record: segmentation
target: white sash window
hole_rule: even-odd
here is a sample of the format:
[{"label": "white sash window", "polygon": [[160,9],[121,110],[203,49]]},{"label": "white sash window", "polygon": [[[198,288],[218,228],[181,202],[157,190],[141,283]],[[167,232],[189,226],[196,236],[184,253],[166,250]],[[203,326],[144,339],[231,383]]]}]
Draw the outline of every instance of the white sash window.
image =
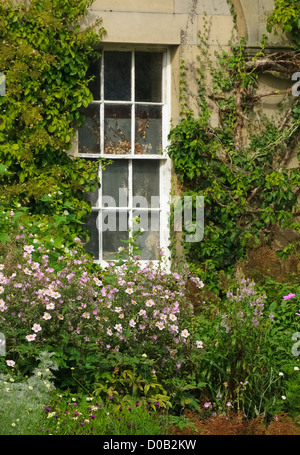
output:
[{"label": "white sash window", "polygon": [[170,69],[169,54],[167,50],[126,50],[104,50],[100,61],[94,64],[92,70],[95,77],[90,88],[93,94],[94,100],[85,110],[86,122],[78,132],[79,156],[88,159],[103,157],[113,160],[113,164],[107,166],[104,171],[99,170],[101,188],[89,195],[92,206],[92,213],[88,222],[88,227],[92,238],[86,248],[93,253],[96,262],[101,263],[110,261],[120,246],[126,246],[121,240],[127,239],[135,217],[140,217],[140,226],[145,231],[138,238],[138,244],[141,251],[140,260],[156,260],[158,256],[158,248],[167,248],[169,235],[168,222],[170,187],[170,161],[165,152],[170,124]]}]

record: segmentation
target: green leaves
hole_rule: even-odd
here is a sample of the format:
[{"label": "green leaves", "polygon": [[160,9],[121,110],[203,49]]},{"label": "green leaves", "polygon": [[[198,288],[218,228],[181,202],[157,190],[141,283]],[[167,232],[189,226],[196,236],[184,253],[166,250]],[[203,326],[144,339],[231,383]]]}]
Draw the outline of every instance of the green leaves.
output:
[{"label": "green leaves", "polygon": [[[26,9],[20,2],[16,5],[0,0],[0,63],[1,71],[6,75],[6,97],[0,97],[1,107],[0,130],[0,162],[11,172],[1,173],[2,193],[5,194],[5,203],[8,208],[17,202],[28,207],[32,215],[43,215],[52,216],[58,230],[63,229],[62,236],[75,231],[82,218],[89,213],[89,205],[84,199],[83,191],[90,191],[99,183],[95,167],[86,165],[78,160],[71,160],[66,153],[71,147],[76,130],[81,124],[83,118],[79,111],[82,106],[87,106],[93,98],[88,88],[88,79],[86,75],[90,61],[100,57],[99,47],[104,30],[94,31],[92,27],[82,31],[76,21],[84,15],[91,1],[72,2],[68,0],[63,1],[33,0]],[[50,201],[44,197],[54,192],[61,192],[64,196]],[[67,202],[73,207],[69,217],[63,218]],[[1,26],[5,21],[5,27]]]},{"label": "green leaves", "polygon": [[[281,226],[295,227],[293,221],[293,212],[297,212],[297,201],[296,192],[299,187],[299,172],[295,169],[286,169],[278,164],[293,146],[299,127],[299,110],[297,102],[292,107],[292,126],[284,128],[278,127],[276,122],[255,109],[255,95],[257,88],[257,74],[246,72],[244,45],[243,39],[239,45],[232,45],[231,51],[216,53],[217,65],[207,58],[199,63],[209,69],[211,78],[206,81],[204,75],[199,82],[199,112],[198,117],[189,111],[170,132],[168,152],[174,163],[174,168],[182,183],[181,195],[204,196],[205,212],[204,237],[200,244],[183,242],[188,261],[205,273],[205,278],[213,287],[217,272],[222,271],[230,272],[237,261],[244,257],[249,246],[255,246],[260,240],[267,241],[267,234],[277,222]],[[219,116],[219,123],[215,127],[210,121],[211,111],[206,99],[213,100]],[[265,37],[262,38],[261,52],[256,55],[264,55]],[[246,114],[252,120],[246,124],[241,118]],[[245,135],[247,125],[248,142],[241,140],[241,135]],[[278,118],[278,126],[283,121]]]},{"label": "green leaves", "polygon": [[275,0],[275,9],[268,18],[267,25],[267,31],[271,32],[274,27],[276,33],[278,28],[282,29],[285,32],[291,34],[292,40],[295,45],[295,47],[299,49],[300,45],[299,33],[300,15],[300,8],[298,0]]}]

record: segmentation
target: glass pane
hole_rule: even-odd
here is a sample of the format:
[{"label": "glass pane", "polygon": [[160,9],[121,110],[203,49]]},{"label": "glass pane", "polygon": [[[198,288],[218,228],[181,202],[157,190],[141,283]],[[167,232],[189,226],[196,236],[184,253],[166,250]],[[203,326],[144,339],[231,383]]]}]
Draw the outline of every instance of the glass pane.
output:
[{"label": "glass pane", "polygon": [[98,212],[94,211],[95,212],[92,212],[85,226],[85,228],[89,231],[90,235],[90,240],[86,245],[85,247],[87,251],[93,254],[95,260],[99,260],[99,234],[97,226]]},{"label": "glass pane", "polygon": [[105,118],[104,137],[105,141],[104,154],[127,154],[131,152],[131,106],[117,105],[105,105]]},{"label": "glass pane", "polygon": [[85,192],[88,201],[89,201],[92,207],[98,207],[98,199],[99,193],[99,189],[98,185],[94,192],[87,191],[86,194]]},{"label": "glass pane", "polygon": [[136,105],[135,122],[135,154],[158,154],[162,149],[162,109],[160,106],[156,106]]},{"label": "glass pane", "polygon": [[123,247],[127,248],[127,244],[122,242],[122,240],[128,240],[129,236],[128,229],[128,212],[108,211],[103,210],[102,238],[103,240],[103,259],[106,260],[113,259],[119,247]]},{"label": "glass pane", "polygon": [[135,100],[145,102],[147,101],[152,102],[162,102],[162,53],[138,52],[135,55]]},{"label": "glass pane", "polygon": [[159,176],[160,160],[133,160],[133,195],[134,199],[133,202],[133,206],[136,206],[135,202],[139,201],[138,197],[142,197],[145,198],[145,204],[150,208],[159,207],[159,201],[158,199],[160,195],[159,186]]},{"label": "glass pane", "polygon": [[99,105],[94,104],[90,104],[83,112],[86,117],[85,123],[82,127],[78,129],[78,147],[79,153],[95,153],[100,154],[100,109]]},{"label": "glass pane", "polygon": [[113,161],[113,164],[108,165],[102,173],[102,192],[103,204],[104,206],[107,199],[108,205],[105,206],[110,206],[108,196],[112,198],[114,202],[113,206],[126,207],[128,206],[128,160],[124,160]]},{"label": "glass pane", "polygon": [[[97,185],[95,190],[93,192],[89,191],[84,192],[86,200],[89,201],[92,207],[98,207],[98,206],[99,186]],[[95,163],[97,160],[93,158],[91,159],[87,158],[86,161],[92,162]]]},{"label": "glass pane", "polygon": [[[148,213],[148,229],[143,232],[142,234],[137,236],[137,244],[141,252],[140,257],[141,260],[157,260],[159,255],[160,240],[159,225],[159,212]],[[132,215],[137,217],[137,211],[134,215],[135,210]],[[153,218],[151,223],[151,214]]]},{"label": "glass pane", "polygon": [[99,58],[98,60],[90,64],[86,77],[88,78],[93,77],[93,80],[90,81],[88,86],[90,91],[92,92],[94,100],[100,101],[100,89],[101,85],[100,81],[101,71],[101,61]]},{"label": "glass pane", "polygon": [[131,52],[104,52],[104,99],[108,100],[130,101],[131,97]]}]

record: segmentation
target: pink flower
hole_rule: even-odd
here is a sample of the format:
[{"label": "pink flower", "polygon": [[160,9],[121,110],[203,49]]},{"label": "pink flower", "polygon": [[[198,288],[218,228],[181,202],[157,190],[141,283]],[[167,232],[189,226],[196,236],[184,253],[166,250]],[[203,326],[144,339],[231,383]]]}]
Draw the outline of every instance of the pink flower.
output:
[{"label": "pink flower", "polygon": [[296,295],[291,293],[283,297],[284,300],[288,300],[294,297],[296,297],[294,296]]},{"label": "pink flower", "polygon": [[211,403],[212,402],[207,402],[205,403],[204,404],[205,409],[206,408],[210,407]]}]

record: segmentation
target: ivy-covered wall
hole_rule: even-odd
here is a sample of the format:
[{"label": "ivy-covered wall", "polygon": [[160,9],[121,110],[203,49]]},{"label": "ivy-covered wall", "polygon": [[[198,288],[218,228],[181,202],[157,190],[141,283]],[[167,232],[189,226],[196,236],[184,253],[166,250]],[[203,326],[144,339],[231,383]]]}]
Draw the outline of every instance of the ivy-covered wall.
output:
[{"label": "ivy-covered wall", "polygon": [[6,79],[6,96],[0,96],[0,172],[1,186],[0,201],[2,212],[6,210],[22,210],[30,214],[30,223],[36,222],[37,229],[47,238],[55,238],[56,247],[63,243],[67,245],[80,230],[80,226],[89,214],[91,208],[84,197],[84,191],[95,188],[98,179],[96,166],[85,161],[71,158],[66,152],[70,149],[77,129],[84,120],[79,108],[89,105],[92,99],[88,86],[87,70],[91,61],[99,57],[101,38],[104,32],[100,21],[92,28],[81,29],[80,23],[92,1],[46,0],[33,0],[29,2],[13,2],[6,0],[0,0],[0,68]]}]

